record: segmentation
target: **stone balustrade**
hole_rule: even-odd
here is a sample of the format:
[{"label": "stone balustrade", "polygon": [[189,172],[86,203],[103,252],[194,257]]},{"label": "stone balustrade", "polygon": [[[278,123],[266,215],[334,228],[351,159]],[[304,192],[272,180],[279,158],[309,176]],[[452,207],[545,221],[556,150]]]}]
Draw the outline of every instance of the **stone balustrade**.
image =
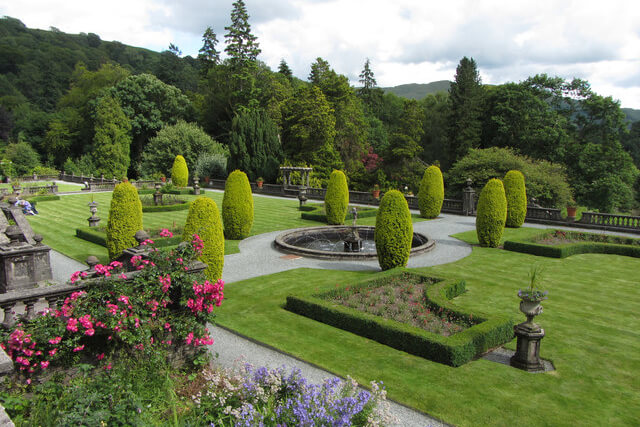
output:
[{"label": "stone balustrade", "polygon": [[624,231],[636,231],[640,230],[640,216],[630,216],[614,214],[590,212],[583,212],[581,219],[577,223],[581,225],[590,226],[594,226],[611,230]]},{"label": "stone balustrade", "polygon": [[559,209],[538,207],[532,206],[527,206],[526,221],[534,222],[541,221],[547,222],[548,221],[554,221],[565,222],[561,215],[561,211]]}]

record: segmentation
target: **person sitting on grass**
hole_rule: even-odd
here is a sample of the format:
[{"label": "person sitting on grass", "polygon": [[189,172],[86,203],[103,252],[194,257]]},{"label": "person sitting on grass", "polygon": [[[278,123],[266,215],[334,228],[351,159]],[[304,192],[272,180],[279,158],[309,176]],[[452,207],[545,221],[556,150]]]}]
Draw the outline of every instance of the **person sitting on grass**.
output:
[{"label": "person sitting on grass", "polygon": [[20,200],[20,199],[16,201],[15,206],[19,206],[22,207],[23,214],[28,215],[34,215],[38,214],[37,210],[35,208],[29,201],[25,200]]}]

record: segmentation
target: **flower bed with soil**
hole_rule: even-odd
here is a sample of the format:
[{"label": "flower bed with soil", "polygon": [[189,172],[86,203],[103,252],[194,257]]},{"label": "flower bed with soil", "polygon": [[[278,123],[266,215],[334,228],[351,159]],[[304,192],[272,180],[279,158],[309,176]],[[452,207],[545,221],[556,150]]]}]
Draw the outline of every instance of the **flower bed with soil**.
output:
[{"label": "flower bed with soil", "polygon": [[593,253],[613,254],[640,257],[640,239],[603,234],[561,230],[546,230],[528,239],[510,240],[504,242],[504,249],[512,251],[557,258],[562,258],[576,254]]},{"label": "flower bed with soil", "polygon": [[445,280],[426,276],[404,269],[398,268],[377,274],[371,279],[341,287],[322,294],[288,295],[285,309],[327,324],[374,340],[394,348],[434,361],[452,366],[459,366],[464,364],[488,350],[511,340],[513,335],[512,329],[514,322],[509,318],[496,316],[489,318],[485,314],[464,312],[448,302],[465,291],[465,281]]}]

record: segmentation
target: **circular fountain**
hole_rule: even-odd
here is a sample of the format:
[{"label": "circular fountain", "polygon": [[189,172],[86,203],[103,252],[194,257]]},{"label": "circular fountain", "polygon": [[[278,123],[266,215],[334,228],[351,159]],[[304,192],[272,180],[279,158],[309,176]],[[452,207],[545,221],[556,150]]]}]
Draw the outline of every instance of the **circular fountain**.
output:
[{"label": "circular fountain", "polygon": [[[355,212],[353,225],[322,226],[297,229],[285,232],[277,236],[274,243],[277,248],[286,252],[303,256],[325,259],[350,260],[356,259],[363,260],[376,259],[377,256],[374,239],[375,226],[355,226],[357,215]],[[411,247],[411,256],[423,253],[432,249],[436,242],[421,233],[414,232]]]}]

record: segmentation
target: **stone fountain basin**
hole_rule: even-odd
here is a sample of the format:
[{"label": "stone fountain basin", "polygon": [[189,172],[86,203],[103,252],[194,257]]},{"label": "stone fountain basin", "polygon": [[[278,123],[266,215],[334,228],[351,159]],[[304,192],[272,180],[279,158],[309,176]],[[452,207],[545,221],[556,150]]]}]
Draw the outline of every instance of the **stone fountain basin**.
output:
[{"label": "stone fountain basin", "polygon": [[[325,226],[301,228],[285,232],[277,236],[274,242],[276,248],[285,252],[307,257],[338,260],[370,260],[377,259],[377,254],[375,250],[364,250],[360,252],[352,252],[336,251],[312,249],[304,246],[314,241],[321,240],[336,241],[339,245],[353,230],[353,226],[338,225],[334,226]],[[420,233],[414,232],[410,256],[420,254],[431,250],[435,245],[435,241]],[[357,226],[356,228],[361,240],[373,242],[375,226]]]}]

